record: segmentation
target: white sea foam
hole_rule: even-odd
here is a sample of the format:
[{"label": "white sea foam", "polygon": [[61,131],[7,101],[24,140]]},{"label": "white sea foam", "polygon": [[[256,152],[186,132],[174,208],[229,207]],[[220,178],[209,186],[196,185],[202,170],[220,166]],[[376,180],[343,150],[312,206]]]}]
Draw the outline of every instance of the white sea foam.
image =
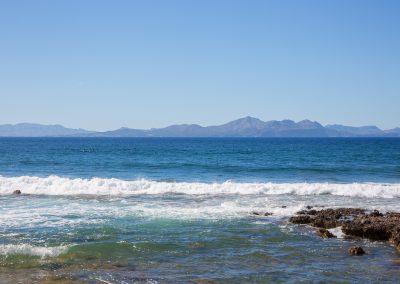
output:
[{"label": "white sea foam", "polygon": [[68,246],[45,247],[43,246],[33,246],[29,244],[8,244],[6,245],[0,245],[0,255],[25,255],[38,256],[42,258],[49,257],[54,257],[60,255],[60,254],[65,252],[70,247]]},{"label": "white sea foam", "polygon": [[176,182],[161,182],[146,180],[145,179],[129,181],[111,178],[110,179],[100,178],[85,179],[77,178],[73,179],[55,176],[44,177],[24,176],[19,177],[0,177],[0,194],[4,195],[9,194],[18,189],[27,194],[52,195],[79,195],[83,194],[94,195],[146,195],[167,194],[171,193],[193,195],[279,195],[283,194],[290,195],[328,195],[351,196],[374,198],[378,197],[383,198],[393,198],[400,197],[400,183],[393,183],[389,184],[381,183],[348,183],[346,184],[334,183],[244,183],[227,181],[222,183]]},{"label": "white sea foam", "polygon": [[336,228],[328,229],[329,233],[330,232],[335,236],[338,238],[342,239],[346,236],[345,235],[343,232],[341,227],[334,227]]}]

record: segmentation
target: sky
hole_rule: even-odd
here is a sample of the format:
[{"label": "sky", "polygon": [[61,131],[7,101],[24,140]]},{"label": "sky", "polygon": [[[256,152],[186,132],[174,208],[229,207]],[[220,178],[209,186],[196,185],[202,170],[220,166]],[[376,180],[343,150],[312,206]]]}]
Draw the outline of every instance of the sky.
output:
[{"label": "sky", "polygon": [[400,1],[339,0],[335,1],[239,0],[158,0],[127,1],[75,0],[42,1],[0,0],[0,124],[30,122],[96,130],[109,130],[121,127],[144,128],[161,127],[178,123],[195,123],[206,126],[219,124],[248,115],[267,120],[291,119],[296,121],[304,119],[316,120],[323,124],[337,123],[356,126],[373,124],[385,129],[400,126]]}]

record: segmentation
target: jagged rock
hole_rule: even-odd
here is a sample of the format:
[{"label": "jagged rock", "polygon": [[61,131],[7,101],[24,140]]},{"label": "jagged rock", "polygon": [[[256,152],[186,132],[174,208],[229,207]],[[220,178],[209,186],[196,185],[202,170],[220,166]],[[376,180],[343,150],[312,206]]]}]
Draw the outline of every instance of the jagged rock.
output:
[{"label": "jagged rock", "polygon": [[14,195],[18,195],[22,193],[20,190],[14,190],[13,193]]},{"label": "jagged rock", "polygon": [[296,224],[309,224],[314,220],[308,215],[301,215],[297,216],[294,216],[290,217],[289,222]]},{"label": "jagged rock", "polygon": [[373,216],[369,215],[359,216],[353,219],[352,222],[345,223],[342,228],[343,232],[346,234],[366,238],[373,240],[379,240],[386,241],[393,240],[394,243],[400,236],[399,232],[400,230],[400,215],[387,214],[380,216]]},{"label": "jagged rock", "polygon": [[[357,208],[339,208],[337,209],[309,210],[298,211],[298,215],[290,217],[289,222],[297,224],[307,224],[314,227],[326,229],[329,229],[341,226],[344,234],[348,237],[357,237],[366,238],[371,240],[388,241],[392,243],[400,250],[400,213],[391,212],[383,214],[376,210],[366,215],[365,210]],[[323,236],[324,232],[319,229],[317,233]]]},{"label": "jagged rock", "polygon": [[362,247],[354,246],[355,247],[350,247],[348,251],[349,254],[352,255],[361,255],[365,254],[365,252]]},{"label": "jagged rock", "polygon": [[336,238],[336,236],[326,229],[322,228],[320,228],[316,231],[319,236],[323,238]]},{"label": "jagged rock", "polygon": [[384,215],[377,210],[375,210],[373,211],[368,215],[370,216],[377,217],[381,217]]}]

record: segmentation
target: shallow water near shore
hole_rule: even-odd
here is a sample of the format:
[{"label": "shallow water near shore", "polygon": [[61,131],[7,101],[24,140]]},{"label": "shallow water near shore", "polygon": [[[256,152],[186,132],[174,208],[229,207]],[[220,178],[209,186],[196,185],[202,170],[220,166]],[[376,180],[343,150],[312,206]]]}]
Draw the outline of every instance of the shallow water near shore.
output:
[{"label": "shallow water near shore", "polygon": [[[383,211],[400,211],[400,139],[73,139],[66,139],[0,139],[0,272],[2,283],[49,283],[65,281],[95,283],[202,283],[331,282],[393,283],[400,279],[400,254],[390,244],[363,240],[322,239],[315,235],[313,229],[288,223],[287,218],[308,205],[319,207],[358,207]],[[346,250],[355,244],[363,246],[367,254],[360,257],[350,257]],[[268,217],[253,216],[252,211],[274,213]],[[22,190],[22,195],[11,195],[14,189]]]}]

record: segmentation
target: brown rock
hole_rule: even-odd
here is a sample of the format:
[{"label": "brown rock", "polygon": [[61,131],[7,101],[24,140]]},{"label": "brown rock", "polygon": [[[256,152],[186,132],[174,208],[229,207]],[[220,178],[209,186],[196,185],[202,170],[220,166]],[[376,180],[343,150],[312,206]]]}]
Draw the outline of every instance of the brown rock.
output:
[{"label": "brown rock", "polygon": [[294,216],[290,217],[289,222],[296,224],[309,224],[314,220],[308,215],[301,215],[297,216]]},{"label": "brown rock", "polygon": [[331,232],[326,229],[322,228],[320,228],[316,231],[319,236],[323,238],[336,238],[336,236],[331,233]]},{"label": "brown rock", "polygon": [[365,254],[365,252],[362,247],[356,246],[352,247],[350,247],[348,251],[349,254],[352,255],[361,255]]},{"label": "brown rock", "polygon": [[289,222],[296,224],[306,224],[318,228],[317,233],[323,237],[329,237],[323,229],[329,229],[341,226],[344,234],[348,237],[357,237],[366,238],[371,240],[388,241],[392,243],[400,250],[400,213],[391,212],[383,214],[376,210],[368,214],[365,213],[365,210],[356,208],[339,208],[337,209],[309,210],[298,211],[298,215],[290,217]]}]

